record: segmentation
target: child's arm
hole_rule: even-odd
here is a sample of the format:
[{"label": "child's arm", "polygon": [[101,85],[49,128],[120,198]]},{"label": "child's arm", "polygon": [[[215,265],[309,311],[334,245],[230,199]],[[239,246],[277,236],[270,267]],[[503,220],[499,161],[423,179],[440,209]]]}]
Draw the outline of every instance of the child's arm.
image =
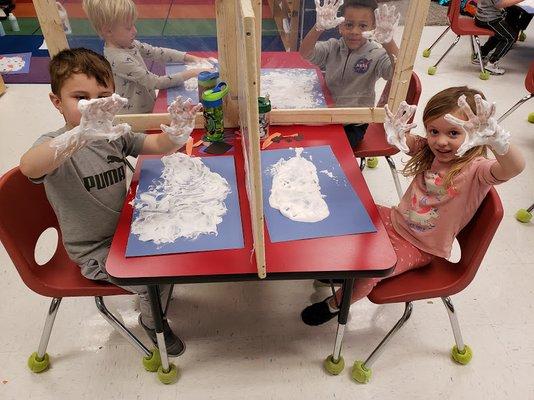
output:
[{"label": "child's arm", "polygon": [[91,141],[100,140],[115,140],[129,132],[131,127],[127,124],[121,124],[113,126],[112,122],[115,115],[128,101],[116,94],[108,97],[90,100],[80,100],[78,107],[81,113],[80,124],[74,128],[44,142],[30,149],[20,159],[20,169],[23,174],[31,178],[40,178],[56,169],[76,152]]},{"label": "child's arm", "polygon": [[522,172],[525,167],[525,160],[522,154],[518,148],[512,144],[510,144],[509,149],[504,155],[500,155],[492,149],[493,152],[498,163],[494,163],[491,167],[491,172],[494,177],[499,180],[505,181],[510,179]]},{"label": "child's arm", "polygon": [[169,154],[175,152],[185,145],[190,136],[194,128],[196,113],[201,110],[202,104],[193,105],[191,99],[183,100],[182,96],[177,96],[168,109],[171,116],[171,126],[161,124],[162,134],[154,135],[148,135],[145,139],[141,154]]},{"label": "child's arm", "polygon": [[495,6],[497,9],[501,9],[509,7],[518,4],[525,0],[499,0],[495,5]]},{"label": "child's arm", "polygon": [[303,40],[300,47],[299,52],[302,57],[307,59],[311,57],[316,43],[323,31],[334,28],[345,21],[344,17],[337,17],[337,13],[343,2],[342,0],[323,0],[323,6],[320,5],[320,0],[315,0],[316,10],[316,23],[312,29],[308,33]]}]

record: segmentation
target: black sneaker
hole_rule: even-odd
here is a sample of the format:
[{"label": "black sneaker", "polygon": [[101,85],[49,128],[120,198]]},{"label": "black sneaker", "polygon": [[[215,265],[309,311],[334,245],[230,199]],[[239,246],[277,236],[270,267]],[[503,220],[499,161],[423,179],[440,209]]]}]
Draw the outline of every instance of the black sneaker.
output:
[{"label": "black sneaker", "polygon": [[335,313],[330,312],[327,302],[331,298],[329,297],[320,302],[315,303],[305,308],[301,313],[301,318],[304,323],[311,326],[317,326],[322,324],[330,320],[338,315],[339,311],[333,312]]},{"label": "black sneaker", "polygon": [[[163,328],[166,347],[168,356],[177,357],[184,353],[185,349],[185,345],[179,337],[174,334],[168,323],[165,318]],[[150,339],[156,347],[158,347],[157,342],[156,333],[155,329],[150,328],[145,325],[142,321],[141,315],[139,315],[138,323],[145,331]]]}]

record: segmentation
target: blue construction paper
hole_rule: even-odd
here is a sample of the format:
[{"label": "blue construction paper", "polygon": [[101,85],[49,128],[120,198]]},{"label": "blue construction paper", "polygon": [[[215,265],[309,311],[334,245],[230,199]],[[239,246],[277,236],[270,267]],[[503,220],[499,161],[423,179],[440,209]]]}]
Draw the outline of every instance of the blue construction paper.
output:
[{"label": "blue construction paper", "polygon": [[[226,197],[225,204],[228,211],[223,217],[222,222],[217,226],[218,234],[204,234],[193,240],[181,238],[172,243],[156,245],[153,241],[140,241],[136,235],[130,233],[126,250],[126,257],[176,253],[243,248],[244,244],[235,169],[233,156],[202,157],[204,163],[210,170],[219,174],[227,180],[232,192]],[[149,186],[159,179],[163,169],[163,165],[160,159],[147,159],[142,163],[140,179],[137,191],[137,196],[147,191]],[[138,216],[135,210],[133,218]]]},{"label": "blue construction paper", "polygon": [[330,215],[322,221],[311,223],[293,221],[282,215],[278,209],[272,208],[269,204],[269,198],[272,185],[272,180],[271,167],[282,158],[287,159],[295,156],[295,149],[269,150],[261,152],[261,158],[263,189],[263,206],[271,243],[322,237],[337,236],[377,231],[359,198],[348,181],[330,146],[305,147],[302,156],[312,161],[316,166],[322,193],[330,211]]},{"label": "blue construction paper", "polygon": [[[262,77],[270,72],[277,72],[292,77],[296,80],[300,78],[309,77],[312,81],[312,89],[314,104],[314,108],[322,108],[327,107],[326,101],[316,69],[304,68],[265,68],[261,69]],[[275,95],[273,95],[274,91],[267,82],[261,82],[261,93],[269,93],[273,97],[271,100],[273,107],[280,108],[276,103]],[[295,107],[290,107],[284,104],[284,108],[297,108]],[[298,98],[299,93],[293,94]]]},{"label": "blue construction paper", "polygon": [[0,69],[0,73],[7,75],[10,74],[25,74],[29,73],[30,68],[31,56],[31,52],[27,52],[23,53],[0,54],[0,58],[11,58],[15,57],[20,58],[24,61],[24,65],[21,69],[17,70],[9,71],[10,70],[6,71]]}]

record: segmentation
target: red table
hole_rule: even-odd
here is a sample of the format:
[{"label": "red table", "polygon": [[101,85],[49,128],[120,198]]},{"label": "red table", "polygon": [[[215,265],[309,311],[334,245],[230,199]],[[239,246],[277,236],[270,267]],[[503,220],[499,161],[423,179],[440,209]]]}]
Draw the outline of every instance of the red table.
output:
[{"label": "red table", "polygon": [[[301,133],[304,137],[303,141],[273,143],[268,149],[330,145],[350,183],[360,198],[377,230],[376,234],[370,233],[276,243],[271,243],[267,228],[265,238],[267,279],[294,279],[345,278],[343,298],[338,319],[338,331],[332,359],[337,362],[340,356],[343,331],[348,315],[353,282],[356,277],[384,276],[391,272],[396,263],[396,256],[372,198],[346,139],[342,125],[312,126],[296,126],[272,126],[270,131],[284,134]],[[235,159],[241,216],[244,236],[244,248],[240,249],[125,258],[125,252],[133,210],[130,203],[135,196],[143,157],[139,161],[121,213],[106,265],[106,270],[113,282],[122,285],[142,284],[149,285],[157,332],[162,332],[162,319],[161,306],[156,283],[177,283],[258,280],[255,258],[251,256],[253,245],[249,205],[246,196],[243,157],[240,138],[235,138],[233,153]],[[166,349],[159,346],[164,370],[168,368]],[[193,135],[201,135],[200,130]]]}]

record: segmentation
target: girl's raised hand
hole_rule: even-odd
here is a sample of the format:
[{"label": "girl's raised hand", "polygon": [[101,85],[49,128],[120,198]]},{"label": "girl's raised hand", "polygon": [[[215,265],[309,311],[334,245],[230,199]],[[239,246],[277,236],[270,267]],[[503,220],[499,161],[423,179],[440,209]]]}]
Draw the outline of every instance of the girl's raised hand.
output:
[{"label": "girl's raised hand", "polygon": [[418,125],[415,123],[408,123],[414,114],[417,108],[415,105],[409,105],[404,101],[400,104],[395,116],[389,109],[388,105],[385,105],[385,114],[384,128],[388,143],[396,147],[405,153],[409,153],[409,148],[406,141],[406,133]]},{"label": "girl's raised hand", "polygon": [[170,126],[162,124],[160,126],[163,132],[168,135],[169,139],[179,147],[182,147],[187,141],[194,128],[196,113],[202,109],[202,104],[193,105],[192,100],[190,99],[184,100],[182,96],[177,96],[168,108],[171,118]]},{"label": "girl's raised hand", "polygon": [[320,5],[320,0],[315,0],[316,10],[316,20],[315,29],[318,31],[322,31],[334,28],[344,22],[345,18],[343,17],[337,17],[337,13],[340,7],[343,3],[343,0],[323,0],[323,6]]},{"label": "girl's raised hand", "polygon": [[374,12],[375,16],[376,26],[374,30],[362,32],[362,36],[366,38],[382,44],[391,42],[395,30],[398,25],[400,18],[400,14],[396,11],[396,7],[394,5],[388,6],[388,4],[382,3]]},{"label": "girl's raised hand", "polygon": [[458,105],[468,119],[463,120],[448,114],[444,115],[445,120],[461,129],[465,132],[466,136],[464,141],[458,149],[456,155],[461,157],[471,148],[484,145],[491,147],[497,154],[503,155],[508,151],[510,142],[511,134],[498,125],[495,115],[496,108],[495,103],[489,103],[478,94],[474,96],[476,107],[476,115],[472,110],[466,100],[465,95],[460,96],[458,100]]}]

